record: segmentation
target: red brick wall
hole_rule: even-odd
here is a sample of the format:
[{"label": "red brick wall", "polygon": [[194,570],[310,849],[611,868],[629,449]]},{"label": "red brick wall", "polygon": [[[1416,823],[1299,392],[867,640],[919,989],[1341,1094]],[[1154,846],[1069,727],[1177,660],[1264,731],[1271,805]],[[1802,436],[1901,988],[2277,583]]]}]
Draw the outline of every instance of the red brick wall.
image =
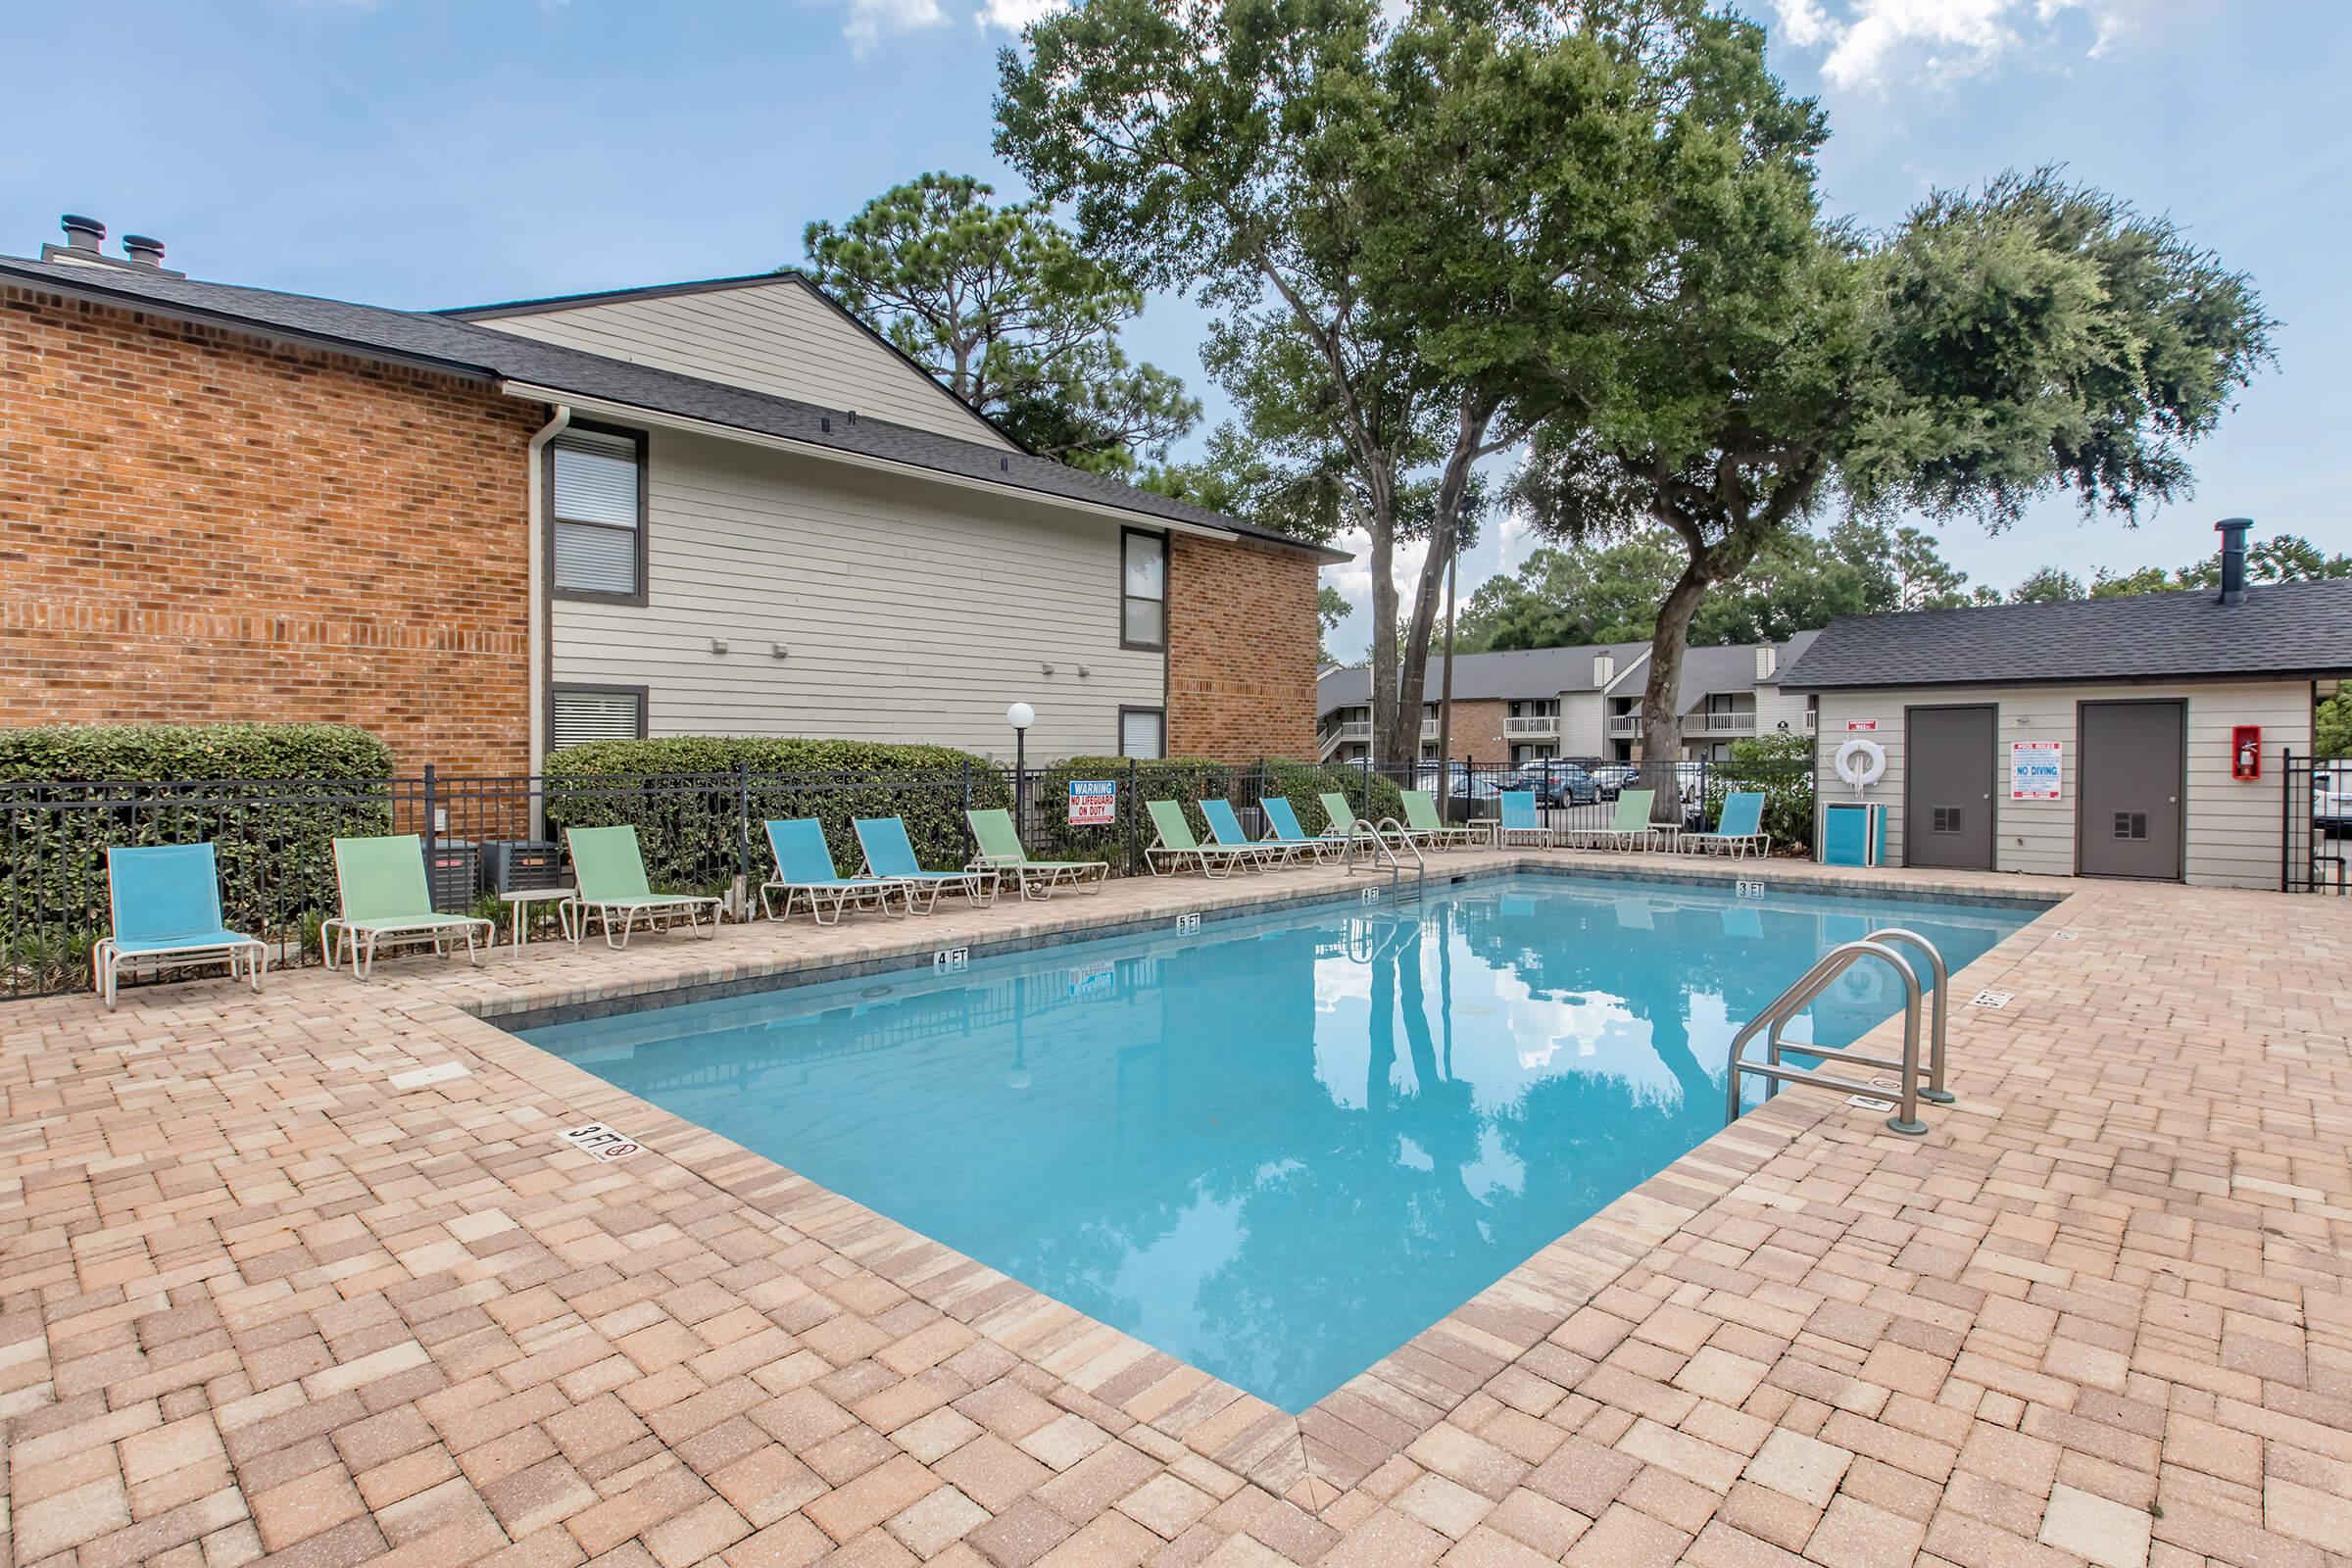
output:
[{"label": "red brick wall", "polygon": [[528,768],[526,443],[546,413],[466,380],[260,343],[235,334],[9,289],[0,303],[0,722],[298,720],[353,722],[385,737],[405,772],[430,760],[450,771],[518,773]]},{"label": "red brick wall", "polygon": [[[1480,766],[1509,762],[1509,748],[1503,737],[1503,721],[1508,710],[1504,700],[1455,700],[1447,729],[1448,757],[1457,760],[1466,758]],[[1433,699],[1439,694],[1434,686],[1424,694]]]},{"label": "red brick wall", "polygon": [[1172,534],[1169,578],[1168,749],[1172,754],[1240,762],[1267,756],[1313,760],[1315,751],[1318,560],[1304,552]]}]

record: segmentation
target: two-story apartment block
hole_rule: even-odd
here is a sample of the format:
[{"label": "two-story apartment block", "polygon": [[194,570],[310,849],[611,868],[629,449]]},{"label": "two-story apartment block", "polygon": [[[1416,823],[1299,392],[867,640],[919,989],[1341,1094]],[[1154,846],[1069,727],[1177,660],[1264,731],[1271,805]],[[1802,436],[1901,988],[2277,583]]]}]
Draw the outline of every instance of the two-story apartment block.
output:
[{"label": "two-story apartment block", "polygon": [[1004,754],[1009,703],[1032,705],[1031,755],[1303,755],[1313,742],[1316,570],[1339,554],[1031,455],[802,277],[787,272],[427,314],[193,280],[163,267],[160,246],[132,240],[122,258],[100,253],[101,225],[70,220],[67,243],[0,266],[0,692],[7,722],[265,718],[360,722],[390,739],[403,766],[520,774],[560,746],[612,735],[771,734],[934,742]]},{"label": "two-story apartment block", "polygon": [[[1618,644],[1461,655],[1454,661],[1449,755],[1481,764],[1517,765],[1552,758],[1639,760],[1642,706],[1648,677],[1648,643]],[[1813,732],[1813,699],[1781,690],[1781,675],[1817,634],[1803,631],[1786,642],[1686,650],[1678,708],[1686,759],[1723,758],[1735,741],[1763,734]],[[1357,666],[1326,669],[1318,680],[1319,753],[1325,760],[1353,760],[1371,754],[1373,738],[1368,668]],[[1420,724],[1420,756],[1434,760],[1439,751],[1446,660],[1430,661]]]}]

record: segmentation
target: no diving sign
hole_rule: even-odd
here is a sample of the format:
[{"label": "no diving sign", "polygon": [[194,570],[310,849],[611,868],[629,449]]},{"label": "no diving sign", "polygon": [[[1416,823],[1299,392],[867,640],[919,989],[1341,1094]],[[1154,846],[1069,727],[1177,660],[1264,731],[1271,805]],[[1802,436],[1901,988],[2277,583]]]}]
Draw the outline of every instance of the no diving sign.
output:
[{"label": "no diving sign", "polygon": [[643,1145],[600,1122],[592,1122],[561,1133],[561,1140],[565,1146],[581,1150],[601,1161],[619,1160],[642,1151]]}]

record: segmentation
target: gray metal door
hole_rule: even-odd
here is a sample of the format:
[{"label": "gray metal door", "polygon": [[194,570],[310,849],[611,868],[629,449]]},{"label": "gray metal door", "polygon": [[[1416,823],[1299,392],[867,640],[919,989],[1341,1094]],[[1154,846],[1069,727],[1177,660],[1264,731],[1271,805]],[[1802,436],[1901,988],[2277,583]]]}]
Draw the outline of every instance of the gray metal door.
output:
[{"label": "gray metal door", "polygon": [[2184,705],[2177,701],[2084,703],[2079,710],[2078,873],[2085,875],[2180,880],[2182,870],[2182,795],[2184,763]]},{"label": "gray metal door", "polygon": [[1905,808],[1903,825],[1904,859],[1907,866],[1994,870],[1994,805],[1992,789],[1996,713],[1994,706],[1907,708],[1904,769]]}]

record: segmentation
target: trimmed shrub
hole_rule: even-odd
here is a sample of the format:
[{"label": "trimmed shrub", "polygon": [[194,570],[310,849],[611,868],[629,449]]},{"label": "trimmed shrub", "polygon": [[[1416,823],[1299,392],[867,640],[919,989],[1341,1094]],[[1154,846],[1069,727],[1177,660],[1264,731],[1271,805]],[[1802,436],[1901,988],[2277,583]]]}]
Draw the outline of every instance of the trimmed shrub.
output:
[{"label": "trimmed shrub", "polygon": [[1708,764],[1703,818],[1705,827],[1712,828],[1719,822],[1725,799],[1730,791],[1762,791],[1766,797],[1760,823],[1777,850],[1785,848],[1810,855],[1813,848],[1815,790],[1814,740],[1807,735],[1786,735],[1735,741],[1728,760]]},{"label": "trimmed shrub", "polygon": [[[695,736],[592,743],[558,751],[547,760],[546,810],[552,833],[559,838],[565,827],[635,825],[650,880],[661,889],[723,894],[747,857],[755,889],[772,870],[772,858],[759,824],[768,818],[814,817],[822,822],[836,864],[846,876],[863,859],[851,822],[856,816],[902,816],[920,862],[928,869],[959,869],[971,855],[963,809],[1010,807],[1009,776],[983,758],[944,746],[790,738]],[[745,843],[740,795],[748,771],[750,841]]]},{"label": "trimmed shrub", "polygon": [[220,873],[226,923],[297,955],[318,909],[335,906],[331,839],[388,832],[392,819],[390,748],[365,730],[339,724],[57,725],[0,732],[0,796],[8,820],[0,836],[0,871],[12,891],[7,909],[7,985],[18,991],[47,991],[88,984],[88,949],[108,929],[107,850],[126,846],[212,842]]}]

